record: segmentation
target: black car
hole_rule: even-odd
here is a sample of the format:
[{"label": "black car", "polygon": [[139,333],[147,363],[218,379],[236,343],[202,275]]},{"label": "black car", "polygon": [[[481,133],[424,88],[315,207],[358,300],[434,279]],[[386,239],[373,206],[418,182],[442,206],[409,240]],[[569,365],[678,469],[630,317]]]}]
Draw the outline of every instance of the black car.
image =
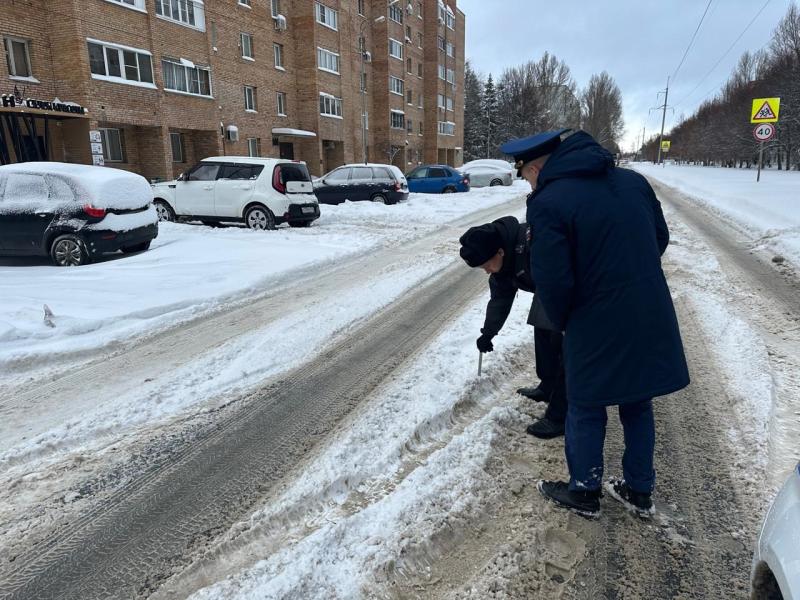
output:
[{"label": "black car", "polygon": [[391,165],[375,164],[354,164],[338,167],[314,183],[314,192],[320,203],[331,204],[338,204],[347,200],[354,201],[366,200],[388,204],[395,204],[408,198],[409,190],[405,177],[399,169]]},{"label": "black car", "polygon": [[152,203],[152,191],[147,181],[141,176],[117,169],[61,163],[22,163],[0,167],[0,254],[18,256],[50,256],[57,266],[75,266],[90,263],[93,257],[120,250],[124,253],[146,251],[158,232],[157,215]]}]

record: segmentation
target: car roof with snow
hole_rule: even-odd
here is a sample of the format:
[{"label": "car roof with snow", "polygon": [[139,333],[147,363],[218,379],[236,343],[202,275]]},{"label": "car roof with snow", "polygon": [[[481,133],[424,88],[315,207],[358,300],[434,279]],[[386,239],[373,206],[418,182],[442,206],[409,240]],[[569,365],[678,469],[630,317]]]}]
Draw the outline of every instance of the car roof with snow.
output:
[{"label": "car roof with snow", "polygon": [[[143,176],[120,169],[81,164],[52,162],[26,162],[0,166],[0,175],[15,173],[49,176],[55,176],[67,182],[76,194],[78,200],[90,203],[97,208],[139,208],[152,202],[153,194],[149,183]],[[71,203],[76,199],[64,197],[60,200]],[[51,199],[57,202],[60,199],[51,195]]]}]

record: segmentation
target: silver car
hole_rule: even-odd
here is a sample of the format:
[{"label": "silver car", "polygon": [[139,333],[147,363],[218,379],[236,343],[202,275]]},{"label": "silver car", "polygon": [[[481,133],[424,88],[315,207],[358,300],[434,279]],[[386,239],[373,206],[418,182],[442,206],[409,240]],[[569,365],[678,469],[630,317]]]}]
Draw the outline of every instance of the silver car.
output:
[{"label": "silver car", "polygon": [[503,185],[508,186],[512,185],[514,178],[513,171],[508,168],[491,164],[481,163],[474,161],[463,166],[458,170],[469,175],[471,187],[482,187]]}]

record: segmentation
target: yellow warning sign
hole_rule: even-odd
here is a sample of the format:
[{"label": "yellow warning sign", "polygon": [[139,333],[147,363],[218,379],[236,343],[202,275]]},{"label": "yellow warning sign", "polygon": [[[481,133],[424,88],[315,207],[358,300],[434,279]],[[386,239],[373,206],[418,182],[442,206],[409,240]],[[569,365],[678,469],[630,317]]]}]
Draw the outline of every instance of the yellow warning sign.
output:
[{"label": "yellow warning sign", "polygon": [[780,98],[760,98],[752,100],[751,123],[770,123],[777,122],[779,118],[780,102]]},{"label": "yellow warning sign", "polygon": [[671,145],[671,141],[669,140],[663,140],[661,143],[661,148],[662,152],[669,152]]}]

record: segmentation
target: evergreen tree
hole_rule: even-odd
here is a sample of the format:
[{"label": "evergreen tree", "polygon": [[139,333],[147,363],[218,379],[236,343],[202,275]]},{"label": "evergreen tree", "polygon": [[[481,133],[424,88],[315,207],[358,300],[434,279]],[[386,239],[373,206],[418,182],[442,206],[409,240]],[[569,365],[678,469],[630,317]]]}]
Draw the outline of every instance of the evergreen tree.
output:
[{"label": "evergreen tree", "polygon": [[465,66],[465,100],[464,123],[464,161],[468,162],[483,157],[485,146],[482,132],[483,126],[482,110],[483,100],[483,83],[477,73],[472,68],[468,61]]},{"label": "evergreen tree", "polygon": [[494,156],[497,152],[497,130],[499,122],[499,114],[497,97],[497,93],[491,73],[490,74],[484,87],[483,100],[481,115],[484,120],[483,133],[483,138],[485,146],[483,156],[487,158]]}]

